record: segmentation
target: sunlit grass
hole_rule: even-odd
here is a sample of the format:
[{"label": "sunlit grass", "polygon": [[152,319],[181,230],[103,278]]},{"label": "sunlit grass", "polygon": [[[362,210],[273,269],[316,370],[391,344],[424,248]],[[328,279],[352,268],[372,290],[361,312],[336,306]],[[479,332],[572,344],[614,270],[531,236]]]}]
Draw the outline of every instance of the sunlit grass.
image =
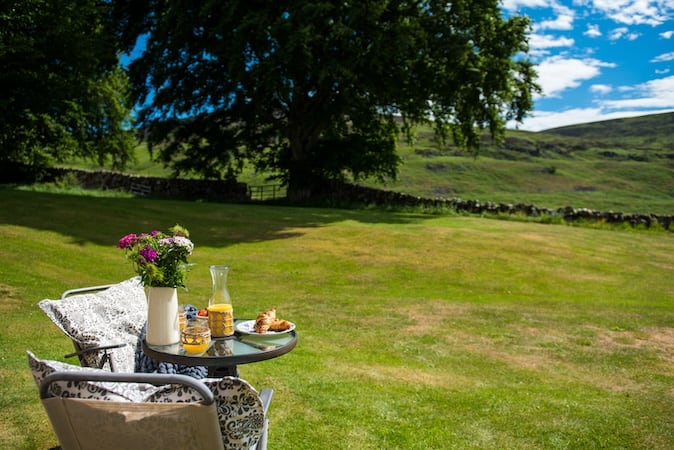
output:
[{"label": "sunlit grass", "polygon": [[67,288],[124,280],[134,273],[115,244],[122,235],[181,223],[189,229],[196,246],[187,291],[179,291],[180,301],[205,307],[210,290],[209,263],[230,264],[229,288],[238,317],[252,317],[269,306],[297,324],[300,339],[296,350],[278,359],[240,367],[242,376],[256,386],[275,389],[271,412],[270,448],[316,449],[445,448],[670,448],[674,435],[673,414],[674,354],[674,241],[670,233],[609,230],[498,220],[453,215],[217,204],[118,198],[98,198],[1,189],[0,310],[8,326],[0,329],[0,442],[3,448],[47,449],[57,444],[29,373],[24,352],[29,348],[42,358],[60,359],[72,349],[69,341],[35,306],[44,297],[54,298]]}]

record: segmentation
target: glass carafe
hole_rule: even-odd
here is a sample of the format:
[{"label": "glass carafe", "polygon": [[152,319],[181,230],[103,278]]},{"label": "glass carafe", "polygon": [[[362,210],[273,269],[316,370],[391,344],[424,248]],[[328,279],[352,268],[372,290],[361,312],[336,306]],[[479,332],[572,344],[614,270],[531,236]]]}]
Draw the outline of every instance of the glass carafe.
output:
[{"label": "glass carafe", "polygon": [[233,310],[231,298],[227,286],[227,280],[229,267],[225,265],[211,265],[209,268],[212,280],[212,290],[208,306],[208,322],[212,337],[224,337],[233,335],[234,331]]}]

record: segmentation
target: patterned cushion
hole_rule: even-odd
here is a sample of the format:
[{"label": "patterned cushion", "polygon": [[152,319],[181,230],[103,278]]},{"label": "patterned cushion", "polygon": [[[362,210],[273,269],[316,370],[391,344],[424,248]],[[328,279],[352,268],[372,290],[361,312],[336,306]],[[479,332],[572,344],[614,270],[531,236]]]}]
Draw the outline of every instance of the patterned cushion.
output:
[{"label": "patterned cushion", "polygon": [[[54,396],[133,402],[141,402],[156,392],[161,389],[150,384],[142,383],[89,382],[76,382],[58,381],[51,384],[50,392]],[[56,371],[79,371],[95,373],[101,371],[101,369],[82,367],[51,360],[39,360],[32,352],[27,351],[28,360],[34,380],[38,386],[46,376]]]},{"label": "patterned cushion", "polygon": [[[202,380],[211,390],[215,396],[221,432],[225,449],[239,449],[252,447],[257,443],[262,433],[265,419],[262,403],[257,391],[246,381],[235,377],[224,377],[220,379],[206,379]],[[187,386],[166,385],[145,399],[149,402],[187,402],[200,401],[202,397]]]},{"label": "patterned cushion", "polygon": [[[96,293],[74,295],[61,300],[44,299],[37,304],[54,323],[84,349],[104,345],[127,343],[125,347],[110,351],[116,372],[134,373],[135,352],[138,339],[147,317],[147,307],[145,293],[138,276]],[[101,356],[93,352],[85,356],[86,364],[91,367],[97,367]]]}]

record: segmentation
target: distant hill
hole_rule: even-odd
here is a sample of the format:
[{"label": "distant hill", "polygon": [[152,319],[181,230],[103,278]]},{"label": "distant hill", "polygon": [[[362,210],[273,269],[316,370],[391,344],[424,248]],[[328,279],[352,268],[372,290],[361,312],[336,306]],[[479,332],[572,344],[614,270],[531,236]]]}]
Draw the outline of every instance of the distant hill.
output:
[{"label": "distant hill", "polygon": [[[610,120],[549,129],[538,133],[547,136],[570,138],[587,146],[606,149],[628,149],[634,153],[638,152],[647,153],[641,157],[674,159],[674,113],[663,113],[636,117]],[[610,152],[603,156],[611,156]]]},{"label": "distant hill", "polygon": [[674,113],[663,113],[636,117],[610,120],[561,127],[545,130],[539,133],[583,138],[590,139],[605,139],[631,137],[660,138],[671,139],[674,135]]},{"label": "distant hill", "polygon": [[665,160],[674,161],[674,113],[665,113],[629,118],[617,119],[555,128],[537,132],[531,132],[507,129],[505,141],[502,146],[495,146],[486,134],[483,139],[484,154],[499,159],[519,159],[523,157],[570,157],[581,156],[601,159],[646,161]]},{"label": "distant hill", "polygon": [[[506,130],[504,142],[496,144],[487,132],[482,136],[480,150],[475,154],[450,143],[444,145],[435,140],[431,128],[419,128],[414,145],[399,144],[399,154],[403,162],[398,180],[386,183],[386,189],[427,198],[444,197],[455,197],[495,202],[524,203],[553,208],[565,207],[569,205],[603,211],[645,212],[671,215],[674,210],[674,113],[663,114],[576,125],[537,132]],[[367,181],[369,186],[382,187],[374,181]]]}]

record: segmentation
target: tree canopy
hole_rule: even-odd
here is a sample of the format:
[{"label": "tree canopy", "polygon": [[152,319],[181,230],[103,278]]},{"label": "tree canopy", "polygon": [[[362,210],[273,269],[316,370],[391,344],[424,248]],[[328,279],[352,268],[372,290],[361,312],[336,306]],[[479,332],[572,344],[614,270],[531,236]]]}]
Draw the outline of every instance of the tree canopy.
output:
[{"label": "tree canopy", "polygon": [[401,130],[431,119],[440,138],[452,137],[458,144],[477,148],[481,129],[487,128],[498,138],[508,120],[521,120],[532,107],[532,91],[536,90],[534,69],[526,57],[528,20],[522,17],[503,18],[498,0],[374,0],[370,1],[282,0],[271,2],[251,0],[143,0],[125,0],[143,14],[125,19],[127,30],[147,35],[147,49],[130,67],[136,94],[144,106],[139,117],[152,145],[158,145],[160,157],[178,173],[192,172],[215,178],[236,175],[245,157],[260,169],[276,173],[296,199],[307,196],[326,178],[396,177],[399,162],[394,146]]},{"label": "tree canopy", "polygon": [[122,47],[116,35],[118,30],[113,18],[111,3],[92,0],[12,0],[2,2],[0,9],[0,83],[3,87],[0,96],[0,161],[4,166],[13,163],[41,166],[72,156],[81,156],[97,159],[101,162],[112,160],[113,167],[122,167],[130,157],[134,141],[132,132],[127,124],[132,106],[128,76],[119,65],[118,56]]}]

